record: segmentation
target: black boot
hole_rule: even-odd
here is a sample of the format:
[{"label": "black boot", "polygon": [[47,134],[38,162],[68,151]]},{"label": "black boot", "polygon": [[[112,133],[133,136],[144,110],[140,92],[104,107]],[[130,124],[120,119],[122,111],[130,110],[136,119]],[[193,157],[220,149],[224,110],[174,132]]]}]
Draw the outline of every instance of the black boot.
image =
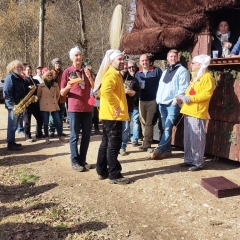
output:
[{"label": "black boot", "polygon": [[20,145],[22,144],[17,144],[14,142],[9,142],[7,148],[7,149],[11,151],[15,151],[22,150],[22,147]]}]

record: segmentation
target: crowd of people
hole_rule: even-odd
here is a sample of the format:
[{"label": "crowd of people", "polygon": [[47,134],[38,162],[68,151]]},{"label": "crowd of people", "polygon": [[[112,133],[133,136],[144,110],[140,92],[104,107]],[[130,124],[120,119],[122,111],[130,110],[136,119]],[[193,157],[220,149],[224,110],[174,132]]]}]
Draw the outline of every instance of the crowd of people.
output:
[{"label": "crowd of people", "polygon": [[[96,77],[90,68],[83,65],[81,50],[76,46],[69,51],[69,57],[73,64],[63,71],[61,58],[52,59],[52,69],[37,67],[37,73],[34,77],[32,67],[17,60],[12,61],[7,67],[7,74],[3,91],[6,109],[8,110],[7,149],[12,151],[21,150],[23,145],[16,143],[15,132],[17,131],[25,137],[26,141],[32,142],[41,138],[45,138],[46,145],[50,143],[50,139],[55,137],[55,130],[60,142],[67,143],[66,135],[63,131],[63,121],[65,112],[69,121],[70,133],[69,139],[72,169],[79,172],[88,170],[92,167],[87,162],[87,155],[93,123],[96,134],[103,134],[96,161],[96,169],[99,181],[108,178],[110,183],[121,184],[127,184],[130,180],[122,175],[122,168],[117,155],[127,156],[127,145],[131,143],[132,147],[138,147],[139,151],[149,152],[149,158],[155,160],[164,159],[172,157],[171,144],[172,130],[181,113],[184,117],[184,162],[179,166],[186,167],[191,171],[201,170],[204,166],[204,153],[206,138],[206,124],[209,104],[214,88],[214,81],[207,68],[211,60],[210,56],[202,54],[194,57],[191,63],[191,74],[179,61],[179,52],[172,48],[167,55],[167,65],[164,71],[152,64],[147,54],[140,55],[139,68],[134,60],[130,59],[126,60],[124,53],[118,50],[111,49],[106,52]],[[234,46],[227,22],[221,21],[212,42],[212,50],[218,50],[218,57],[234,56],[240,53],[240,38]],[[154,149],[152,148],[153,138],[153,129],[157,115],[161,132],[158,146]],[[32,114],[36,120],[35,138],[31,134],[31,120]],[[38,101],[32,101],[30,94],[38,96]],[[102,123],[102,133],[99,128],[99,118]],[[78,138],[81,130],[81,142]],[[141,135],[143,139],[140,145]],[[20,108],[20,112],[16,113]]]}]

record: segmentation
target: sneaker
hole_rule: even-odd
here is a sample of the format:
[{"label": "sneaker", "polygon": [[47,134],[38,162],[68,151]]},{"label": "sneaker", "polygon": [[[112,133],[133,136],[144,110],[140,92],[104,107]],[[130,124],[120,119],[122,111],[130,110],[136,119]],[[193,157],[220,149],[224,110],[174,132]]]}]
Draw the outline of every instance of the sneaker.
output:
[{"label": "sneaker", "polygon": [[183,167],[191,167],[193,165],[191,164],[186,163],[182,163],[178,166]]},{"label": "sneaker", "polygon": [[17,133],[23,137],[25,137],[25,133],[22,131]]},{"label": "sneaker", "polygon": [[46,136],[42,134],[40,135],[36,135],[35,138],[38,139],[44,139],[45,137]]},{"label": "sneaker", "polygon": [[120,155],[122,156],[126,156],[127,154],[126,155],[126,150],[122,149],[120,149]]},{"label": "sneaker", "polygon": [[102,135],[102,132],[99,130],[95,130],[94,133],[96,135]]},{"label": "sneaker", "polygon": [[25,140],[28,142],[35,142],[36,140],[32,138],[29,138]]},{"label": "sneaker", "polygon": [[92,165],[87,163],[86,161],[84,167],[88,170],[90,170],[92,167]]},{"label": "sneaker", "polygon": [[55,137],[55,133],[53,132],[49,134],[50,139],[51,138],[54,138]]},{"label": "sneaker", "polygon": [[46,144],[50,144],[51,143],[48,136],[47,138],[46,136],[45,140]]},{"label": "sneaker", "polygon": [[139,142],[132,142],[132,146],[135,147],[139,146],[138,143]]},{"label": "sneaker", "polygon": [[198,171],[203,169],[203,167],[193,166],[188,169],[190,171]]},{"label": "sneaker", "polygon": [[107,173],[102,175],[98,174],[98,180],[103,180],[107,179],[109,175],[107,174],[109,173]]},{"label": "sneaker", "polygon": [[83,172],[85,169],[85,168],[77,163],[76,164],[72,164],[72,169],[79,172]]},{"label": "sneaker", "polygon": [[159,149],[155,149],[150,155],[150,159],[156,159],[154,160],[159,159],[160,159],[162,154],[163,154],[163,152],[158,150]]},{"label": "sneaker", "polygon": [[7,148],[7,150],[12,151],[17,151],[22,150],[22,147],[21,146],[17,146],[17,144],[15,143],[8,143]]},{"label": "sneaker", "polygon": [[148,149],[148,147],[143,147],[142,145],[137,148],[143,151],[147,151]]},{"label": "sneaker", "polygon": [[15,146],[22,147],[22,144],[18,144],[14,142],[13,144],[14,144]]},{"label": "sneaker", "polygon": [[63,137],[65,136],[61,136],[60,138],[59,136],[59,141],[63,142],[64,143],[68,142],[68,140]]},{"label": "sneaker", "polygon": [[123,178],[113,179],[109,179],[109,183],[114,184],[121,184],[119,185],[128,184],[130,182],[129,178],[127,178],[121,177]]}]

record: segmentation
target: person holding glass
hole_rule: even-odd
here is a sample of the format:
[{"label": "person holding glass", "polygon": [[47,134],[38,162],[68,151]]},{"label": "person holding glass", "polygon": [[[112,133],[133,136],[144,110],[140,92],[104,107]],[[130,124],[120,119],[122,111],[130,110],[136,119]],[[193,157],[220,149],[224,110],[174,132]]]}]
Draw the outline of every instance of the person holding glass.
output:
[{"label": "person holding glass", "polygon": [[214,58],[228,57],[232,48],[232,47],[234,41],[234,37],[230,31],[228,22],[224,21],[221,21],[218,26],[218,28],[216,32],[213,37],[212,46],[212,52],[216,52],[216,56],[211,56]]}]

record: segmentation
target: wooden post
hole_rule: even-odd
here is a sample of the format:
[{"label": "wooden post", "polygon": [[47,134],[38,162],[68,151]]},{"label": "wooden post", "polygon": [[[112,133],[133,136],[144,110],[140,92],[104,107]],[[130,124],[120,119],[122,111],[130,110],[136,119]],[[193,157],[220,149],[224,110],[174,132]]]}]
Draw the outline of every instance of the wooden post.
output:
[{"label": "wooden post", "polygon": [[204,32],[206,33],[202,33],[198,35],[198,41],[194,47],[192,53],[192,57],[196,56],[200,54],[204,54],[211,55],[211,40],[212,42],[211,36],[209,32]]},{"label": "wooden post", "polygon": [[40,8],[39,25],[39,66],[43,66],[44,64],[44,27],[45,11],[45,4],[46,0],[40,0]]}]

